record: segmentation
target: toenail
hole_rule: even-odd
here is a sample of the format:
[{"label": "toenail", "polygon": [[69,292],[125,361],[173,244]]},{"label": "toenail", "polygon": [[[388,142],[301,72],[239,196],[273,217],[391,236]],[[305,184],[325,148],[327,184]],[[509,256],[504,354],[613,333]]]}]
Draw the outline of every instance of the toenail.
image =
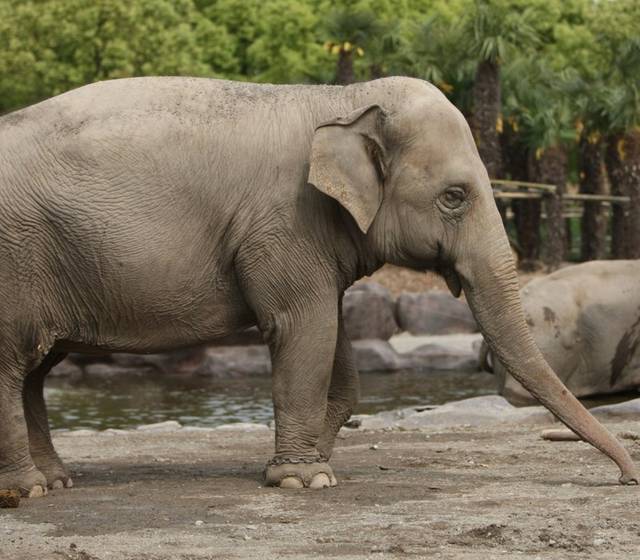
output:
[{"label": "toenail", "polygon": [[32,487],[28,493],[27,496],[30,498],[36,498],[45,496],[47,493],[47,489],[40,485],[35,485],[37,486]]},{"label": "toenail", "polygon": [[303,488],[304,486],[303,482],[297,477],[293,476],[284,477],[280,483],[280,488]]},{"label": "toenail", "polygon": [[313,489],[317,489],[330,487],[330,480],[328,476],[324,473],[317,473],[313,478],[309,487]]}]

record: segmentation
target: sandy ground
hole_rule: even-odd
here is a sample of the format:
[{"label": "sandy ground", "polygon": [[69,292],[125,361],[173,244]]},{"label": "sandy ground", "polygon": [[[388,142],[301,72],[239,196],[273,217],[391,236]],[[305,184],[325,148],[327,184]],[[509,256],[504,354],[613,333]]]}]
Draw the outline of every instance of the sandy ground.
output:
[{"label": "sandy ground", "polygon": [[[617,486],[617,469],[608,459],[582,442],[547,443],[539,438],[540,426],[500,427],[494,428],[456,428],[374,432],[350,431],[340,441],[332,462],[341,486],[324,490],[280,490],[261,487],[261,469],[272,448],[273,432],[191,431],[105,435],[57,434],[55,443],[73,471],[76,488],[52,491],[42,499],[23,500],[19,509],[0,511],[0,559],[74,560],[137,559],[145,560],[366,558],[545,559],[610,558],[631,559],[640,557],[640,487]],[[638,429],[637,423],[609,424],[614,432]],[[640,444],[624,440],[636,460],[640,460]]]}]

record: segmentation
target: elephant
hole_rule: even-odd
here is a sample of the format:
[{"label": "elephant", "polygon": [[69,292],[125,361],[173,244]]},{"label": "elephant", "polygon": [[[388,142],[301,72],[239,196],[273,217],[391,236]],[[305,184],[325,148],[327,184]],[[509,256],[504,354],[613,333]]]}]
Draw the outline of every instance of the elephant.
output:
[{"label": "elephant", "polygon": [[[563,268],[547,276],[533,280],[520,291],[526,319],[535,340],[547,361],[570,391],[578,397],[624,391],[637,387],[640,383],[640,291],[638,284],[640,277],[640,260],[615,260],[611,261],[593,261]],[[494,360],[491,351],[483,343],[480,360],[485,370],[492,371],[496,374],[499,392],[512,402],[519,404],[529,404],[534,398],[506,370],[499,360]]]},{"label": "elephant", "polygon": [[20,488],[23,495],[40,496],[50,487],[70,486],[71,480],[51,441],[42,389],[45,373],[68,352],[119,352],[152,353],[206,342],[257,325],[271,351],[276,452],[264,468],[265,484],[285,488],[334,486],[337,482],[329,462],[337,432],[351,414],[358,397],[358,377],[341,316],[341,296],[350,284],[387,263],[441,273],[455,297],[464,292],[487,343],[510,372],[565,424],[617,463],[622,483],[638,483],[638,472],[625,448],[569,393],[542,357],[529,332],[519,298],[518,282],[509,244],[493,195],[490,181],[465,118],[435,86],[419,79],[393,77],[345,86],[251,84],[203,78],[149,77],[119,79],[89,84],[0,118],[0,429],[0,488]]}]

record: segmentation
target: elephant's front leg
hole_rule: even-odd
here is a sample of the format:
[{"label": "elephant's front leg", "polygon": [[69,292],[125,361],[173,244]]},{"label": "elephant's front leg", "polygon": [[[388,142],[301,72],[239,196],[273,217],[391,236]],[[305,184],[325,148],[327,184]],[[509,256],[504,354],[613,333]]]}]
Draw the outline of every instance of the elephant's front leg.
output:
[{"label": "elephant's front leg", "polygon": [[327,409],[323,429],[317,447],[323,457],[329,459],[332,454],[336,436],[341,428],[351,416],[359,398],[359,377],[353,354],[351,343],[344,329],[342,316],[340,312],[339,316],[338,335],[332,374],[328,397]]},{"label": "elephant's front leg", "polygon": [[326,458],[318,451],[318,441],[324,425],[327,408],[327,398],[333,365],[337,331],[337,304],[326,304],[303,310],[297,308],[293,313],[273,316],[266,330],[271,352],[273,367],[273,394],[276,431],[276,455],[268,462],[265,472],[266,485],[294,488],[310,487],[321,488],[335,484],[335,478]]}]

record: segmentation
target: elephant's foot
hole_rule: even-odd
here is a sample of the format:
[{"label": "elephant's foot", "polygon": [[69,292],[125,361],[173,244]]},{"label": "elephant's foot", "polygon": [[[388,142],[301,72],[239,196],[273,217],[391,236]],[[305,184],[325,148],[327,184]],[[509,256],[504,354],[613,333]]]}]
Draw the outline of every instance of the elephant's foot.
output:
[{"label": "elephant's foot", "polygon": [[280,457],[274,457],[267,465],[264,473],[266,486],[274,486],[282,488],[309,488],[316,489],[337,486],[337,481],[329,464],[325,461],[315,459]]},{"label": "elephant's foot", "polygon": [[52,489],[73,488],[73,481],[67,472],[65,468],[61,463],[57,464],[53,463],[44,465],[39,463],[36,461],[38,467],[45,477],[47,482],[47,486]]},{"label": "elephant's foot", "polygon": [[0,473],[0,490],[18,490],[21,496],[32,498],[45,496],[47,493],[47,479],[34,465],[25,469],[11,470]]},{"label": "elephant's foot", "polygon": [[48,488],[55,489],[69,488],[73,487],[73,482],[67,470],[54,449],[35,450],[32,446],[31,451],[31,456],[36,467],[42,473],[46,479]]}]

